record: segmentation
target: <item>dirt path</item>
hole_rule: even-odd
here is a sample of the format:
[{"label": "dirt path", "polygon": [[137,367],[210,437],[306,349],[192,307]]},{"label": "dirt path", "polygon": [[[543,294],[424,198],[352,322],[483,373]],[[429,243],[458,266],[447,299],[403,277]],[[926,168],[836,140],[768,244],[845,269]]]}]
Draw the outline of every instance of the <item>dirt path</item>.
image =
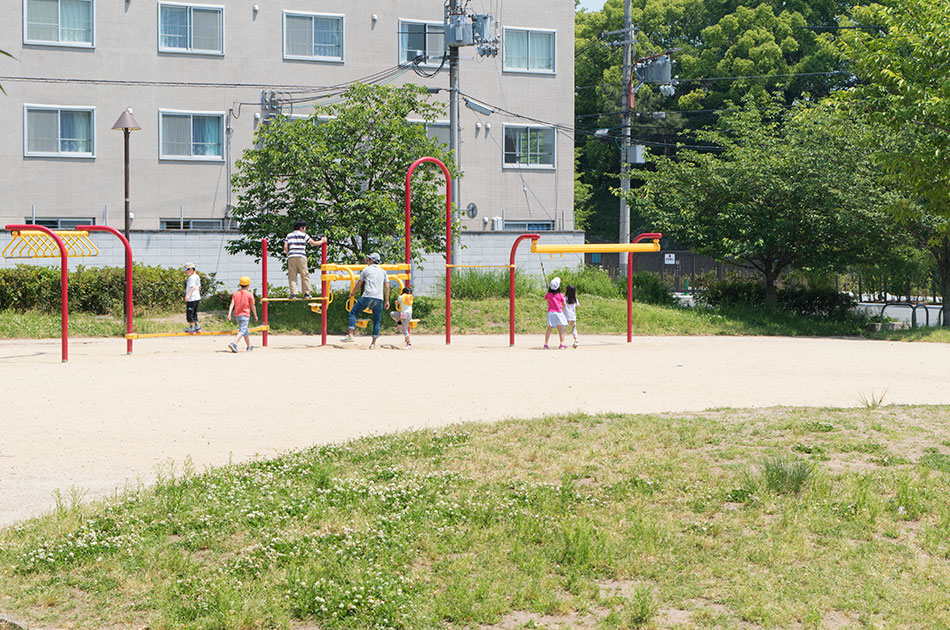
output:
[{"label": "dirt path", "polygon": [[538,338],[520,337],[518,346],[510,349],[504,336],[456,336],[447,348],[442,336],[418,336],[411,352],[395,351],[396,336],[383,337],[383,348],[369,353],[364,342],[320,348],[318,337],[275,337],[269,348],[233,355],[222,338],[181,338],[138,341],[133,356],[125,356],[123,340],[72,340],[69,364],[59,363],[59,341],[0,341],[0,381],[5,389],[0,408],[0,527],[51,509],[55,489],[68,496],[73,487],[89,498],[107,496],[131,484],[152,482],[158,466],[190,457],[198,468],[369,434],[473,420],[486,421],[572,411],[641,413],[775,405],[856,406],[863,395],[886,393],[884,403],[950,403],[950,345],[839,339],[752,337],[639,337],[628,345],[623,337],[589,336],[579,350],[541,351]]}]

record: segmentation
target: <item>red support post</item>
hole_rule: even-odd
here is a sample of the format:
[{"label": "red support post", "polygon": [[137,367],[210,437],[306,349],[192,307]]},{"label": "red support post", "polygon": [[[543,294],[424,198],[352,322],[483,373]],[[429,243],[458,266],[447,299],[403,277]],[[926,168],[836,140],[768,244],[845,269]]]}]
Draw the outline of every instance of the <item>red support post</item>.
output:
[{"label": "red support post", "polygon": [[[124,247],[125,253],[126,293],[125,297],[126,301],[125,307],[126,315],[126,334],[130,336],[133,332],[133,262],[131,246],[129,241],[122,232],[109,226],[99,225],[82,225],[75,228],[80,231],[97,232],[107,232],[112,234],[120,240]],[[133,340],[127,337],[127,354],[132,354],[133,346]]]},{"label": "red support post", "polygon": [[64,363],[68,361],[68,257],[67,250],[61,238],[47,227],[33,224],[23,225],[12,224],[4,226],[7,231],[38,231],[43,232],[52,238],[56,243],[60,251],[61,267],[61,358]]},{"label": "red support post", "polygon": [[[405,184],[405,264],[411,264],[411,250],[410,246],[411,230],[411,213],[410,202],[411,176],[416,167],[427,162],[435,163],[442,169],[446,183],[446,304],[445,308],[446,330],[446,344],[451,344],[451,268],[452,260],[451,256],[452,244],[451,196],[452,182],[448,169],[442,161],[433,157],[422,157],[413,162],[407,172]],[[411,275],[407,286],[411,286]]]},{"label": "red support post", "polygon": [[509,268],[509,339],[510,347],[515,346],[515,259],[516,251],[521,241],[525,239],[529,239],[536,240],[540,238],[540,234],[525,234],[518,237],[514,242],[510,251]]},{"label": "red support post", "polygon": [[263,323],[265,327],[262,337],[262,346],[268,347],[268,303],[266,300],[268,293],[267,255],[268,255],[267,245],[268,243],[267,238],[262,238],[262,246],[261,250],[262,262],[262,305]]},{"label": "red support post", "polygon": [[323,298],[321,304],[321,346],[327,346],[327,314],[329,303],[328,298],[329,290],[329,282],[324,280],[323,268],[327,263],[327,242],[322,243],[321,258],[321,297]]}]

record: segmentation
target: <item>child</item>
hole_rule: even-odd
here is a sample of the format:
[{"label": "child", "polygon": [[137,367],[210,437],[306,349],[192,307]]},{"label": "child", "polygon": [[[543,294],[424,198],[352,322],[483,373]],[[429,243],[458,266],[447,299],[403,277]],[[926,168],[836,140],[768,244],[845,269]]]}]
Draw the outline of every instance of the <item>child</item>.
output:
[{"label": "child", "polygon": [[548,292],[545,297],[548,305],[547,320],[547,327],[545,337],[544,349],[548,349],[548,342],[553,328],[557,327],[560,340],[560,344],[559,349],[565,349],[564,340],[564,332],[566,325],[566,320],[562,311],[564,306],[564,296],[560,290],[560,277],[555,277],[550,283]]},{"label": "child", "polygon": [[563,310],[568,326],[568,331],[573,335],[573,347],[578,348],[578,336],[576,322],[576,308],[578,304],[576,296],[576,288],[570,284],[565,287],[565,295],[566,301]]},{"label": "child", "polygon": [[405,341],[404,349],[408,350],[412,348],[410,340],[410,325],[412,317],[412,312],[413,296],[411,287],[405,286],[394,305],[398,303],[399,311],[391,311],[390,315],[397,324],[401,325]]},{"label": "child", "polygon": [[201,297],[200,292],[200,277],[197,273],[194,263],[188,262],[183,266],[187,276],[185,292],[186,310],[186,320],[189,326],[183,330],[187,333],[196,333],[201,330],[198,320],[197,312]]},{"label": "child", "polygon": [[288,280],[291,300],[298,296],[297,277],[301,278],[301,297],[310,299],[310,279],[306,249],[306,245],[319,246],[327,242],[325,236],[316,241],[306,233],[307,225],[302,219],[294,222],[294,230],[286,236],[283,248],[287,258]]},{"label": "child", "polygon": [[248,330],[249,314],[253,314],[255,321],[258,319],[256,311],[255,298],[249,290],[250,280],[249,276],[242,276],[239,281],[240,289],[232,294],[232,298],[229,307],[227,318],[229,322],[233,313],[239,327],[237,336],[233,342],[229,343],[230,350],[234,353],[238,353],[237,344],[243,336],[248,351],[252,351]]}]

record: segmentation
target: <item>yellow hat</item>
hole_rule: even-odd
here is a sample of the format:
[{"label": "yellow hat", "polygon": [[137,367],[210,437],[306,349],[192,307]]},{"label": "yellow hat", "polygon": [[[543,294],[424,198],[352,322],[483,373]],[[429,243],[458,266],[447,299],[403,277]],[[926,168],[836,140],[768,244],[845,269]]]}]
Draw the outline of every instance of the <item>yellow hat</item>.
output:
[{"label": "yellow hat", "polygon": [[251,280],[249,276],[242,276],[239,281],[239,285],[243,287],[249,286],[251,282]]}]

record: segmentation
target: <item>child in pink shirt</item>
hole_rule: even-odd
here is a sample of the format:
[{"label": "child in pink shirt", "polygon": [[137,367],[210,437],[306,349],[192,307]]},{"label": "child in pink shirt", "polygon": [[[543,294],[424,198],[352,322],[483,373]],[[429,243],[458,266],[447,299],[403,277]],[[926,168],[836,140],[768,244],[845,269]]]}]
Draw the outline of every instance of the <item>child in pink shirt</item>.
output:
[{"label": "child in pink shirt", "polygon": [[555,277],[550,283],[548,292],[544,295],[548,305],[547,314],[547,327],[545,337],[544,349],[548,349],[549,338],[554,327],[557,327],[560,340],[560,344],[559,349],[567,348],[564,344],[564,334],[567,323],[563,311],[565,300],[564,295],[561,293],[560,286],[561,281],[559,277]]}]

